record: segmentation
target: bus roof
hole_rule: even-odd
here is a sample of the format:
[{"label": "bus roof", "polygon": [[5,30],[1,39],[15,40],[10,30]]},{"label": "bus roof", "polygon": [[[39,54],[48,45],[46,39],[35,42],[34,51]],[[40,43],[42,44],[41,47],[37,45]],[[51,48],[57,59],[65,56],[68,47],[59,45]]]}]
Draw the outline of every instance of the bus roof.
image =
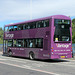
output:
[{"label": "bus roof", "polygon": [[71,18],[63,15],[54,15],[52,16],[46,17],[37,19],[26,21],[16,23],[5,25],[5,27],[9,26],[18,25],[31,22],[36,21],[48,19],[53,18],[60,19],[61,16],[61,19],[65,19],[63,18],[70,20],[71,20]]}]

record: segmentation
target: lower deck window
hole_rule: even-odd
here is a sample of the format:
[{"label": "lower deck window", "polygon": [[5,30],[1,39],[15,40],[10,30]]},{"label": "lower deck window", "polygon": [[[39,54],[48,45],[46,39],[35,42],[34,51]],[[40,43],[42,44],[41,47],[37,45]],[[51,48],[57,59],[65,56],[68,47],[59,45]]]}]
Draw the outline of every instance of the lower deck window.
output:
[{"label": "lower deck window", "polygon": [[24,42],[24,47],[29,48],[43,48],[43,39],[25,39]]},{"label": "lower deck window", "polygon": [[13,40],[8,40],[8,47],[12,47],[13,45]]},{"label": "lower deck window", "polygon": [[8,40],[8,46],[13,47],[19,47],[32,48],[43,48],[43,39],[42,38],[39,38],[35,39],[18,39]]},{"label": "lower deck window", "polygon": [[23,40],[21,40],[15,39],[17,40],[13,40],[13,46],[16,47],[24,47],[23,44]]},{"label": "lower deck window", "polygon": [[17,47],[23,47],[23,40],[17,40]]}]

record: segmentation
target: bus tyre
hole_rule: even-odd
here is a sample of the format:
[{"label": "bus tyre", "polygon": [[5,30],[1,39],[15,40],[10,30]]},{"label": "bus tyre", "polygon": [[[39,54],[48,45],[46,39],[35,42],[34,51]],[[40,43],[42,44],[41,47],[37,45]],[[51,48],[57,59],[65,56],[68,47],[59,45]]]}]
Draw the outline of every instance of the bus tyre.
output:
[{"label": "bus tyre", "polygon": [[8,54],[9,57],[12,56],[12,51],[9,51]]},{"label": "bus tyre", "polygon": [[32,61],[34,58],[34,53],[32,52],[29,53],[29,57]]}]

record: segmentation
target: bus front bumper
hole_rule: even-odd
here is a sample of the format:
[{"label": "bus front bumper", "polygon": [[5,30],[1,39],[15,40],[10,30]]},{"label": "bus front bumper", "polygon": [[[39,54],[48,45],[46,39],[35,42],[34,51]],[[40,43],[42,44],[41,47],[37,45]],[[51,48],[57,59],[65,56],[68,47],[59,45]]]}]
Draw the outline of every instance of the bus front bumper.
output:
[{"label": "bus front bumper", "polygon": [[51,59],[61,59],[72,58],[72,55],[51,55]]}]

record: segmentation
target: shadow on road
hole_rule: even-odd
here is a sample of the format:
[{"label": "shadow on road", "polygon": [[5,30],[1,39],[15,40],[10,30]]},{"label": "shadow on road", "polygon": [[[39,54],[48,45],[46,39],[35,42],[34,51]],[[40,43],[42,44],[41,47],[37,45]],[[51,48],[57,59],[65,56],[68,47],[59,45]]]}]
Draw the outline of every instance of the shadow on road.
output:
[{"label": "shadow on road", "polygon": [[55,63],[66,62],[70,62],[68,60],[60,59],[54,59],[42,60],[37,59],[36,61],[44,62],[51,63]]}]

